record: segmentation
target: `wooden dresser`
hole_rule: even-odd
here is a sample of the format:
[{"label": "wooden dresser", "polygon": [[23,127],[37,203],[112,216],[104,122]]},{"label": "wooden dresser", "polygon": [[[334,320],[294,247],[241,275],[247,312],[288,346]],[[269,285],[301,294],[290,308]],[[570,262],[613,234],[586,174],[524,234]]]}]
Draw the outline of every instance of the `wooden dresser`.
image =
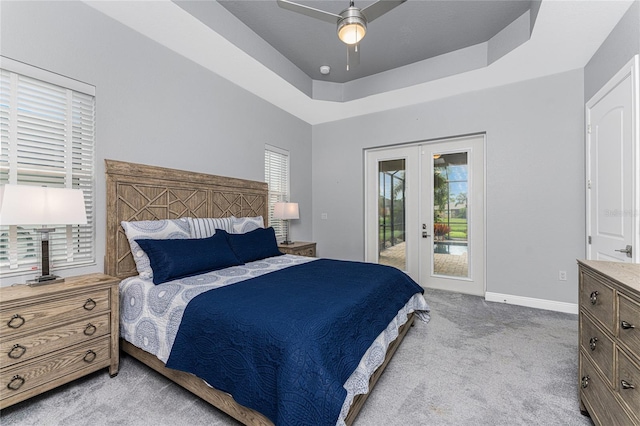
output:
[{"label": "wooden dresser", "polygon": [[316,242],[295,242],[291,244],[279,244],[278,248],[282,253],[289,254],[311,257],[316,257]]},{"label": "wooden dresser", "polygon": [[617,426],[640,425],[640,264],[579,260],[579,385],[580,407],[583,414],[589,414],[596,425]]},{"label": "wooden dresser", "polygon": [[65,282],[32,287],[21,285],[0,288],[0,409],[21,401],[105,367],[109,367],[109,373],[113,376],[117,374],[119,365],[119,314],[118,279],[102,274],[91,274],[65,279]]}]

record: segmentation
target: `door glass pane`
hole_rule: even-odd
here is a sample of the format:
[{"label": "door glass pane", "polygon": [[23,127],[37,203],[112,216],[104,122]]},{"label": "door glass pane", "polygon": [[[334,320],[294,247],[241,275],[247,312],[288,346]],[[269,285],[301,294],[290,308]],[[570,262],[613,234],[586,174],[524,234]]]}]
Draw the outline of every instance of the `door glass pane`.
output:
[{"label": "door glass pane", "polygon": [[434,229],[433,270],[435,275],[469,277],[468,237],[469,231],[467,216],[468,182],[468,169],[467,152],[456,152],[458,153],[439,154],[433,155],[434,175],[434,190],[433,194],[434,212]]},{"label": "door glass pane", "polygon": [[405,159],[378,161],[378,179],[379,183],[378,204],[379,209],[378,218],[379,223],[378,242],[378,263],[396,267],[402,270],[406,270],[405,218],[405,174],[406,170]]}]

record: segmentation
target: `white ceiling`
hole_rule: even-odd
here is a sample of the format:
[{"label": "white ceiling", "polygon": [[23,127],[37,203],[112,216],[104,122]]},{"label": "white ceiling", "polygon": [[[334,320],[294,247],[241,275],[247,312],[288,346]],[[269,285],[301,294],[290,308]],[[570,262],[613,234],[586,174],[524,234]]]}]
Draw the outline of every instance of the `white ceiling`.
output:
[{"label": "white ceiling", "polygon": [[[411,85],[379,91],[345,102],[337,102],[314,99],[303,87],[306,79],[311,80],[313,88],[317,84],[268,43],[256,43],[259,54],[246,44],[241,49],[172,1],[141,0],[137,1],[86,1],[89,5],[163,45],[290,113],[311,124],[317,124],[429,101],[471,91],[480,90],[584,67],[588,61],[630,6],[634,0],[544,0],[540,6],[530,39],[489,65]],[[224,8],[218,5],[216,16],[212,18],[223,22],[229,28],[248,28]],[[421,61],[422,68],[436,63],[442,56]],[[347,84],[366,85],[373,77],[366,77]],[[381,74],[404,73],[411,64]],[[259,61],[244,51],[251,51],[255,56],[264,55]],[[267,54],[274,59],[271,63],[265,58]]]}]

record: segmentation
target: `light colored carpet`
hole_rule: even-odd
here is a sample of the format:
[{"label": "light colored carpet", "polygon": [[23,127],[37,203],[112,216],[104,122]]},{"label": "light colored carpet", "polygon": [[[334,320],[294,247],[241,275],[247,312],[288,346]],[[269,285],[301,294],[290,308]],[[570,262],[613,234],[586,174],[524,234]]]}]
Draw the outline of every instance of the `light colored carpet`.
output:
[{"label": "light colored carpet", "polygon": [[[477,297],[427,289],[426,297],[432,308],[432,321],[427,324],[418,321],[408,334],[355,422],[355,426],[378,425],[536,425],[553,426],[592,425],[590,418],[580,415],[577,393],[577,316],[489,302]],[[123,355],[119,375],[111,379],[104,370],[1,411],[0,418],[1,425],[94,425],[238,425],[232,419],[128,356]]]}]

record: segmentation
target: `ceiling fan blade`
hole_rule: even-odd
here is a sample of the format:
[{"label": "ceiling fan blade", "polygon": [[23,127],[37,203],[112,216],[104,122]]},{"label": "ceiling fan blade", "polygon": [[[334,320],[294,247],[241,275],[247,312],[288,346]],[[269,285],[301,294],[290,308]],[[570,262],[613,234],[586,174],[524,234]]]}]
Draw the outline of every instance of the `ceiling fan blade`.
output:
[{"label": "ceiling fan blade", "polygon": [[360,64],[360,52],[361,48],[359,44],[352,45],[347,45],[347,71],[348,71]]},{"label": "ceiling fan blade", "polygon": [[370,22],[388,12],[394,8],[405,2],[407,0],[380,0],[362,9],[361,12],[366,18],[368,22]]},{"label": "ceiling fan blade", "polygon": [[294,3],[288,0],[277,0],[278,5],[282,8],[295,12],[330,23],[336,24],[341,17],[340,15],[335,14],[311,7],[296,3]]}]

